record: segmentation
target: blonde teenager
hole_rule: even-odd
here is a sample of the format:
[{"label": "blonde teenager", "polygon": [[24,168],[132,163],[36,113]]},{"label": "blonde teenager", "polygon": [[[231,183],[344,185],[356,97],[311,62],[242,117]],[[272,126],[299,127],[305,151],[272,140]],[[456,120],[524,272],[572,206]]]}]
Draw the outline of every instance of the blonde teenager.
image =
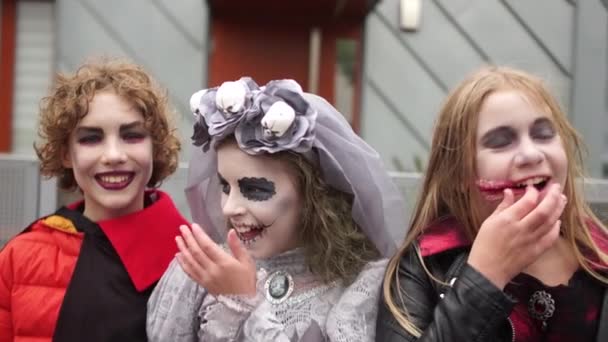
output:
[{"label": "blonde teenager", "polygon": [[541,80],[524,72],[504,67],[487,67],[471,75],[450,93],[441,110],[434,131],[428,167],[417,204],[405,242],[390,262],[385,276],[377,328],[377,341],[605,341],[608,318],[605,302],[608,279],[606,275],[606,228],[591,211],[583,196],[580,185],[583,178],[581,159],[581,139]]}]

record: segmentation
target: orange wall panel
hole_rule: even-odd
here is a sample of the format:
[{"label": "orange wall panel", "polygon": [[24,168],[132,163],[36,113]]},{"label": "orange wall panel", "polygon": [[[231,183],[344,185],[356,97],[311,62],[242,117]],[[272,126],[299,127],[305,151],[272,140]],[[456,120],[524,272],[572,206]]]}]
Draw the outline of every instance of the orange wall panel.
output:
[{"label": "orange wall panel", "polygon": [[208,87],[217,86],[226,81],[238,79],[242,76],[250,76],[261,86],[273,79],[289,78],[297,80],[306,92],[308,90],[309,76],[310,40],[312,27],[319,27],[321,31],[321,50],[317,93],[333,104],[335,99],[335,73],[338,38],[354,39],[357,43],[357,51],[353,102],[352,125],[355,130],[359,130],[362,44],[362,21],[347,21],[318,24],[313,23],[312,18],[302,18],[290,22],[280,16],[276,17],[268,16],[261,18],[244,17],[238,14],[233,16],[211,16],[211,49],[209,57]]},{"label": "orange wall panel", "polygon": [[282,25],[277,30],[277,25],[269,24],[234,22],[226,20],[212,19],[212,48],[209,60],[209,86],[216,86],[225,81],[237,79],[242,76],[251,76],[260,86],[273,79],[284,78],[291,78],[297,80],[305,89],[308,84],[309,46],[310,28],[300,25]]}]

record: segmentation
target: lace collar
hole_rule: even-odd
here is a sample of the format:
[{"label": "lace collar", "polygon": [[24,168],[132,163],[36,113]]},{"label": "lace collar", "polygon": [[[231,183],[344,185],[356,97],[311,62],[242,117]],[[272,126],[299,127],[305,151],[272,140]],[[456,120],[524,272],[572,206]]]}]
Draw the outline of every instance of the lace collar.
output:
[{"label": "lace collar", "polygon": [[307,274],[312,274],[307,264],[303,248],[296,248],[275,256],[266,259],[260,260],[257,263],[258,267],[264,269],[266,272],[271,273],[275,271],[280,270],[287,272],[295,276],[299,276]]}]

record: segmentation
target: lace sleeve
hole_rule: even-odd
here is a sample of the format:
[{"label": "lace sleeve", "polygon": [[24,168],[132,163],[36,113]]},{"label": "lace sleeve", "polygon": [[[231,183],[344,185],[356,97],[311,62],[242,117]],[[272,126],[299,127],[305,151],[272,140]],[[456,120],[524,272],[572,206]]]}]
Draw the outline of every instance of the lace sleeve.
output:
[{"label": "lace sleeve", "polygon": [[198,333],[199,341],[210,342],[227,342],[240,341],[239,337],[244,323],[250,315],[254,308],[261,299],[259,293],[253,298],[237,295],[232,295],[208,296],[203,303],[200,309],[199,315],[201,323]]},{"label": "lace sleeve", "polygon": [[201,321],[200,328],[198,333],[199,341],[210,342],[230,342],[243,340],[242,333],[244,324],[250,316],[253,311],[264,301],[261,293],[262,283],[266,276],[265,270],[261,269],[257,273],[256,295],[252,297],[240,295],[230,295],[208,296],[204,301],[199,312],[199,316]]},{"label": "lace sleeve", "polygon": [[176,259],[174,259],[154,290],[148,302],[147,327],[146,326],[149,341],[164,341],[191,342],[196,341],[197,337],[196,333],[200,324],[198,312],[206,295],[206,291],[190,278],[182,269]]},{"label": "lace sleeve", "polygon": [[272,341],[283,342],[288,342],[292,341],[285,332],[285,327],[284,326],[272,311],[270,302],[264,301],[252,314],[250,318],[245,323],[243,333],[243,341],[250,342]]},{"label": "lace sleeve", "polygon": [[375,337],[375,326],[382,281],[388,261],[387,259],[371,262],[366,265],[354,282],[345,290],[338,302],[330,312],[327,321],[327,334],[331,342],[363,342],[374,341]]}]

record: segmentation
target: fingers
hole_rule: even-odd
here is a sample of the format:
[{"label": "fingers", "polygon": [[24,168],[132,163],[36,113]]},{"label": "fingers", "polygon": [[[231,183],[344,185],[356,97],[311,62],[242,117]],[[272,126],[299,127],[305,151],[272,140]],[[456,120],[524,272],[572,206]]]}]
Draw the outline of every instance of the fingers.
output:
[{"label": "fingers", "polygon": [[561,192],[559,185],[553,185],[549,190],[546,195],[532,211],[522,219],[522,225],[526,227],[530,227],[533,229],[546,225],[550,228],[561,215],[566,203],[565,197]]},{"label": "fingers", "polygon": [[543,191],[544,196],[541,200],[537,189],[529,185],[521,198],[515,200],[512,191],[505,190],[503,199],[492,215],[485,220],[481,227],[473,244],[468,262],[500,288],[516,275],[533,262],[543,253],[554,244],[559,237],[561,223],[560,218],[566,205],[566,198],[561,192],[560,184],[553,184]]},{"label": "fingers", "polygon": [[539,194],[537,189],[532,186],[527,186],[524,195],[512,205],[504,210],[502,211],[511,215],[517,220],[521,219],[527,215],[537,206]]},{"label": "fingers", "polygon": [[[561,222],[559,219],[562,214],[567,202],[565,196],[562,194],[560,194],[557,200],[558,201],[557,208],[546,209],[551,211],[547,219],[541,223],[542,224],[531,233],[530,239],[534,242],[542,239],[545,235],[549,234],[553,231],[556,224],[561,226]],[[533,229],[537,226],[532,226]],[[559,226],[558,228],[558,235],[559,233]]]},{"label": "fingers", "polygon": [[531,241],[535,249],[533,253],[536,258],[543,253],[553,245],[557,240],[559,236],[561,224],[561,219],[548,226],[550,226],[548,230],[544,231],[541,236],[540,233],[538,238]]},{"label": "fingers", "polygon": [[228,232],[227,241],[228,245],[232,253],[237,260],[243,262],[254,263],[248,252],[238,237],[233,228]]},{"label": "fingers", "polygon": [[[179,227],[182,234],[181,240],[184,242],[185,250],[180,249],[184,256],[189,255],[192,263],[193,262],[197,264],[204,269],[206,269],[210,267],[212,263],[206,252],[190,230],[187,226],[183,225]],[[179,241],[178,246],[179,248]]]},{"label": "fingers", "polygon": [[505,189],[503,192],[503,198],[495,210],[494,213],[499,213],[510,207],[514,202],[514,197],[513,193],[511,189]]},{"label": "fingers", "polygon": [[200,247],[200,248],[208,258],[214,262],[224,259],[228,256],[227,253],[210,238],[209,237],[198,224],[194,223],[192,225],[191,231],[194,238]]},{"label": "fingers", "polygon": [[185,273],[189,275],[192,279],[202,284],[201,282],[204,277],[204,268],[195,260],[187,246],[182,237],[178,236],[176,240],[177,245],[180,252],[176,256],[177,259]]},{"label": "fingers", "polygon": [[228,232],[227,241],[228,245],[240,266],[240,272],[237,282],[242,284],[242,289],[237,292],[253,296],[256,291],[256,281],[257,283],[256,274],[257,272],[255,263],[247,250],[238,237],[233,228]]}]

